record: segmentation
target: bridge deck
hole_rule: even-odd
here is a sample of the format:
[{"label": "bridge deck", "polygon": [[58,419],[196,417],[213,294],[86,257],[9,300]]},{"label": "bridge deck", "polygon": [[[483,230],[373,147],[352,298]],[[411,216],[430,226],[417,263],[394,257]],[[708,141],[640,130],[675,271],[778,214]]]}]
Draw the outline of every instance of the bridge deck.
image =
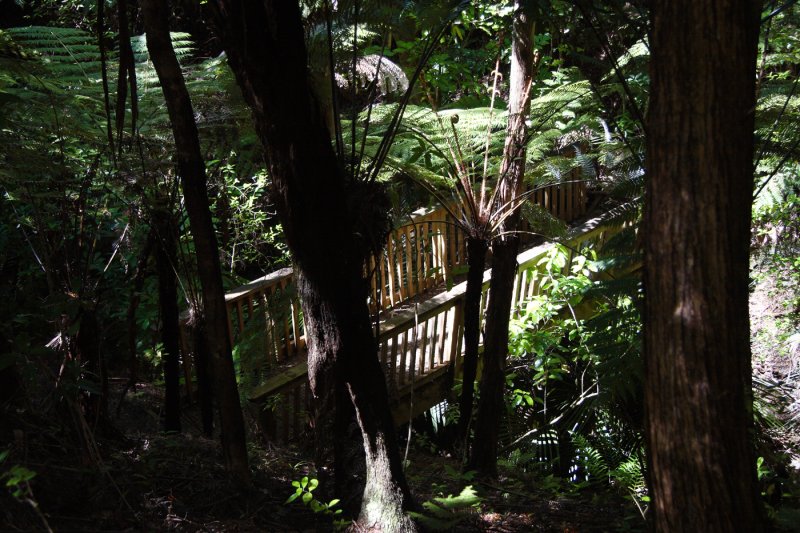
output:
[{"label": "bridge deck", "polygon": [[[451,381],[460,374],[463,328],[463,303],[467,282],[460,283],[447,290],[441,289],[465,258],[457,236],[444,241],[436,223],[436,214],[424,212],[392,235],[372,288],[377,292],[371,304],[384,310],[377,337],[378,345],[377,355],[384,367],[395,419],[399,425],[446,399]],[[263,428],[271,439],[288,440],[301,436],[307,428],[308,387],[305,340],[299,302],[293,285],[291,268],[278,271],[240,287],[226,295],[229,314],[229,332],[240,362],[240,386],[247,388],[250,400],[266,406],[263,410]],[[519,268],[515,280],[513,306],[538,294],[539,261],[555,244],[545,244],[522,252],[518,257]],[[604,238],[605,232],[596,219],[573,229],[564,243],[572,250],[578,250],[588,242]],[[482,306],[485,305],[490,271],[484,273]],[[408,300],[413,297],[423,300],[412,306]],[[570,268],[575,253],[571,253],[565,269]],[[455,237],[455,245],[447,241]],[[555,205],[565,204],[563,199]],[[433,294],[426,298],[421,294]]]}]

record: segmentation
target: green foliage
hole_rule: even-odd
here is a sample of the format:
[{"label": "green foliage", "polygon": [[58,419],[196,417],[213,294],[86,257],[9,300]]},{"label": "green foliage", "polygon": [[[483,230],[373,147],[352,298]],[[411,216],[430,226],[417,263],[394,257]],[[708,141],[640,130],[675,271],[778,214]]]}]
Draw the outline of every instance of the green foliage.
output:
[{"label": "green foliage", "polygon": [[[31,481],[36,477],[37,473],[21,465],[15,464],[4,472],[0,473],[0,480],[5,479],[5,487],[10,490],[13,497],[20,502],[30,505],[41,521],[45,530],[52,533],[50,526],[46,517],[39,508],[39,504],[35,498],[31,484]],[[10,454],[10,450],[4,450],[0,452],[0,466],[4,463]]]},{"label": "green foliage", "polygon": [[466,487],[457,495],[449,495],[445,497],[436,497],[422,504],[425,511],[420,513],[414,512],[408,513],[427,529],[434,531],[445,531],[454,529],[468,514],[472,510],[480,505],[481,499],[471,485]]},{"label": "green foliage", "polygon": [[223,160],[214,159],[207,163],[208,172],[212,182],[211,192],[213,196],[212,212],[219,213],[216,222],[223,237],[221,244],[222,259],[231,273],[246,272],[256,265],[264,271],[272,271],[289,264],[289,255],[280,224],[276,224],[273,216],[269,214],[268,186],[269,182],[265,171],[259,171],[250,177],[240,169],[240,163],[247,163],[234,152],[230,152]]},{"label": "green foliage", "polygon": [[590,438],[577,433],[572,436],[576,449],[578,462],[585,471],[590,483],[610,483],[634,501],[644,517],[650,500],[647,491],[646,481],[644,475],[644,442],[640,441],[637,448],[630,450],[618,449],[618,443],[609,432],[597,432]]},{"label": "green foliage", "polygon": [[337,531],[342,530],[348,525],[348,521],[341,518],[342,510],[336,508],[341,501],[337,499],[333,499],[326,503],[317,499],[313,492],[319,485],[319,481],[315,478],[310,478],[305,476],[298,480],[292,481],[291,485],[296,489],[287,499],[285,504],[289,504],[299,499],[303,504],[314,512],[332,518],[334,527]]}]

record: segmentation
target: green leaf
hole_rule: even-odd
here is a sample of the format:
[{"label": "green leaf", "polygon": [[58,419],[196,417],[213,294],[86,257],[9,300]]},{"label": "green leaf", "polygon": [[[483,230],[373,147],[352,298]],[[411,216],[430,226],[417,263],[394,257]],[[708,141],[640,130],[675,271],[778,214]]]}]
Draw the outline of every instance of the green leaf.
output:
[{"label": "green leaf", "polygon": [[302,497],[302,500],[304,504],[308,505],[311,500],[312,502],[313,496],[310,492],[305,492]]}]

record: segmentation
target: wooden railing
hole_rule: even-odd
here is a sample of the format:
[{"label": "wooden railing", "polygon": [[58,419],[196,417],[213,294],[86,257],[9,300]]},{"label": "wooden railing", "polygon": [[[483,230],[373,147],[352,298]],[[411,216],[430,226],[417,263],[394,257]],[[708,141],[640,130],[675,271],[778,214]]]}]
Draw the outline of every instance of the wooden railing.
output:
[{"label": "wooden railing", "polygon": [[[394,417],[398,424],[407,421],[442,401],[446,397],[445,384],[460,373],[462,359],[463,309],[466,281],[450,289],[381,321],[377,337],[379,358],[385,371]],[[305,408],[308,401],[306,358],[298,358],[295,364],[286,367],[250,392],[251,401],[262,402],[271,397],[272,407],[262,419],[263,427],[271,438],[286,440],[299,436],[305,428]],[[538,294],[541,277],[538,273],[540,259],[549,253],[553,244],[545,244],[525,251],[518,256],[519,269],[515,279],[513,298],[514,313],[520,304]],[[568,270],[571,266],[577,250],[589,244],[604,241],[607,231],[592,221],[577,228],[566,242],[571,251],[564,269]],[[484,306],[488,290],[490,271],[484,272]]]},{"label": "wooden railing", "polygon": [[[389,236],[381,256],[370,260],[368,267],[371,278],[370,304],[373,311],[392,309],[399,304],[439,286],[444,282],[453,280],[454,274],[467,264],[464,234],[456,225],[447,210],[440,207],[435,209],[421,209],[411,214],[409,221],[401,224]],[[586,184],[582,181],[567,180],[563,183],[539,188],[531,194],[530,201],[543,207],[556,217],[569,224],[586,213]]]},{"label": "wooden railing", "polygon": [[[285,268],[253,281],[226,294],[231,345],[236,347],[242,382],[248,384],[250,398],[257,402],[272,397],[273,406],[264,412],[263,427],[271,437],[286,440],[298,435],[303,430],[308,396],[304,330],[299,300],[294,287],[292,268]],[[381,321],[377,337],[379,345],[378,355],[384,367],[398,422],[421,412],[443,399],[436,386],[450,367],[457,374],[460,368],[463,321],[462,309],[466,283],[460,283],[412,308],[396,312]],[[390,234],[382,256],[367,266],[373,271],[370,304],[374,311],[385,311],[454,279],[457,268],[466,264],[464,237],[443,208],[417,211],[411,215],[409,223],[399,227]],[[584,183],[565,183],[538,190],[530,197],[553,214],[569,222],[585,213],[586,196]],[[534,278],[526,272],[547,250],[549,246],[540,246],[519,255],[520,266],[515,285],[514,305],[533,294],[535,287]],[[428,385],[429,393],[416,392],[413,410],[404,402],[412,388],[420,391]],[[188,353],[187,333],[183,331],[184,353]],[[488,272],[484,288],[488,288]]]}]

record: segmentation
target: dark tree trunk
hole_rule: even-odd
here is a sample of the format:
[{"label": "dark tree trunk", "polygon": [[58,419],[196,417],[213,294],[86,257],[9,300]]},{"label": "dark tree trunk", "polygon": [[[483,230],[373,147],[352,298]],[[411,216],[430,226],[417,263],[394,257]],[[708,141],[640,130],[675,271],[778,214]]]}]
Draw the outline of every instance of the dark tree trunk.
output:
[{"label": "dark tree trunk", "polygon": [[474,387],[478,365],[480,337],[482,286],[488,248],[488,240],[472,237],[467,239],[467,250],[468,272],[467,285],[464,302],[464,349],[462,391],[459,406],[460,416],[457,433],[458,444],[466,444],[472,420],[474,393]]},{"label": "dark tree trunk", "polygon": [[[147,266],[154,243],[155,238],[154,231],[151,229],[138,260],[136,270],[134,276],[133,285],[126,314],[127,330],[127,343],[129,363],[129,380],[125,392],[131,387],[135,392],[138,378],[137,330],[136,317],[141,295],[146,277]],[[117,411],[117,417],[119,414],[119,405]]]},{"label": "dark tree trunk", "polygon": [[169,114],[175,140],[177,165],[196,252],[210,360],[210,372],[214,377],[214,392],[219,406],[222,444],[226,467],[235,478],[244,483],[250,483],[244,420],[240,404],[228,333],[228,322],[217,241],[209,208],[205,168],[200,149],[198,134],[191,102],[180,67],[171,44],[168,22],[168,3],[156,0],[147,0],[142,3],[142,12],[146,30],[148,50],[159,78]]},{"label": "dark tree trunk", "polygon": [[493,248],[492,268],[485,324],[483,368],[480,383],[480,393],[475,428],[475,436],[467,469],[475,470],[484,477],[496,477],[496,467],[500,424],[505,412],[504,397],[506,359],[508,348],[508,334],[511,298],[517,266],[518,237],[509,235],[506,239],[494,241]]},{"label": "dark tree trunk", "polygon": [[190,320],[191,338],[193,342],[192,351],[197,379],[197,392],[201,415],[201,421],[204,435],[210,439],[213,435],[214,424],[213,409],[213,395],[210,372],[211,368],[209,346],[204,318],[196,309],[192,309],[193,316]]},{"label": "dark tree trunk", "polygon": [[158,206],[152,214],[157,236],[156,261],[157,267],[161,332],[161,339],[163,347],[163,356],[162,360],[165,385],[164,418],[164,431],[181,432],[180,406],[179,325],[178,293],[176,265],[177,259],[176,241],[177,237],[173,214],[169,206]]},{"label": "dark tree trunk", "polygon": [[108,429],[107,418],[107,398],[108,382],[100,351],[100,338],[97,314],[93,303],[86,303],[79,316],[79,325],[75,341],[75,345],[82,369],[81,378],[89,386],[83,390],[83,405],[87,422],[93,430],[97,428]]},{"label": "dark tree trunk", "polygon": [[[480,397],[475,428],[475,438],[468,467],[476,470],[483,476],[496,477],[497,447],[500,423],[504,409],[505,368],[508,351],[508,334],[514,279],[516,274],[519,237],[513,233],[517,228],[520,214],[518,210],[501,225],[501,234],[492,244],[492,267],[486,318],[484,345],[484,364],[480,387]],[[527,129],[525,123],[530,106],[530,89],[535,70],[533,48],[534,22],[530,2],[516,0],[514,13],[509,103],[509,121],[501,172],[503,176],[498,203],[506,206],[521,193],[525,166]]]},{"label": "dark tree trunk", "polygon": [[651,86],[648,122],[648,173],[645,208],[645,297],[644,334],[648,454],[654,529],[658,531],[762,531],[763,526],[756,481],[752,436],[751,360],[748,309],[748,263],[753,177],[754,82],[760,3],[711,0],[704,2],[659,0],[652,3]]},{"label": "dark tree trunk", "polygon": [[[246,2],[220,0],[208,3],[243,95],[253,111],[256,128],[266,151],[274,198],[293,257],[304,315],[308,352],[309,379],[318,441],[327,441],[325,417],[331,417],[330,406],[336,403],[337,387],[343,387],[353,405],[356,415],[366,459],[366,479],[359,519],[360,525],[390,531],[415,531],[415,526],[403,512],[414,505],[403,472],[384,377],[380,366],[367,303],[367,284],[364,278],[364,261],[370,251],[364,236],[373,235],[372,242],[381,242],[389,228],[386,220],[379,224],[363,210],[375,208],[381,197],[369,183],[348,182],[332,148],[330,135],[310,89],[301,16],[297,2],[282,0]],[[336,420],[341,420],[343,411],[337,409]],[[335,472],[339,480],[347,472]]]},{"label": "dark tree trunk", "polygon": [[0,332],[0,416],[7,406],[13,404],[18,397],[21,390],[21,384],[14,356],[11,352],[11,343],[4,337],[2,332]]}]

